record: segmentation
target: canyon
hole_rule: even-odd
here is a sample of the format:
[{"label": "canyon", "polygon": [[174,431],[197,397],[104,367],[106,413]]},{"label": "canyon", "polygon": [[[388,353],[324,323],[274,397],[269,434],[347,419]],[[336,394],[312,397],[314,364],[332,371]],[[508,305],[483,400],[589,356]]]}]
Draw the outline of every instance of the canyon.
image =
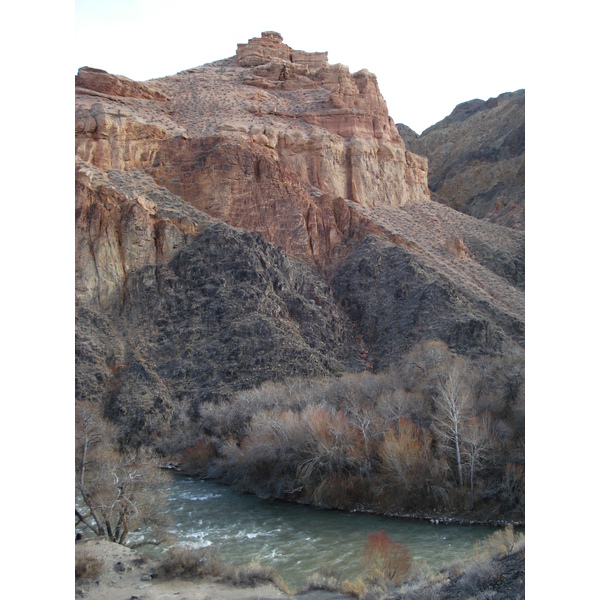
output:
[{"label": "canyon", "polygon": [[135,446],[167,439],[208,400],[218,400],[265,382],[300,376],[317,377],[364,371],[375,372],[398,363],[414,344],[436,337],[464,356],[492,355],[524,346],[524,231],[462,214],[430,197],[441,192],[430,172],[437,173],[437,158],[424,158],[426,133],[407,145],[390,117],[375,76],[366,69],[352,74],[346,66],[328,64],[327,53],[292,50],[278,33],[266,32],[238,46],[234,56],[159,79],[138,82],[91,67],[82,67],[75,79],[76,337],[76,398],[103,404],[107,415],[122,426],[125,439]]}]

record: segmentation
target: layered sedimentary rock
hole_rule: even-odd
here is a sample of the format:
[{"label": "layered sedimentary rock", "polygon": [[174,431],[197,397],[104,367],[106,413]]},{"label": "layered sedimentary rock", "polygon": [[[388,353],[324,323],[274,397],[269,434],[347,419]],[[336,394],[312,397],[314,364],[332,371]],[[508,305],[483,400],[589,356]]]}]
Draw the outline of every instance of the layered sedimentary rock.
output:
[{"label": "layered sedimentary rock", "polygon": [[327,64],[327,53],[298,52],[283,43],[280,35],[270,32],[239,46],[235,57],[141,85],[91,69],[81,69],[77,80],[76,155],[82,160],[102,169],[143,169],[159,183],[195,207],[230,224],[260,232],[269,240],[294,255],[309,258],[324,267],[346,252],[339,247],[343,236],[331,218],[330,199],[344,198],[369,206],[385,204],[401,206],[408,202],[429,200],[426,160],[407,151],[389,115],[374,75],[365,70],[351,75],[347,67]]},{"label": "layered sedimentary rock", "polygon": [[317,376],[365,368],[359,356],[362,349],[329,286],[307,262],[291,258],[260,235],[233,228],[204,214],[156,183],[142,171],[101,170],[79,162],[76,174],[76,394],[79,399],[101,401],[129,444],[146,443],[170,436],[171,427],[186,420],[199,402],[223,396],[268,380],[300,375]]},{"label": "layered sedimentary rock", "polygon": [[419,136],[400,123],[398,129],[410,150],[429,158],[429,186],[432,193],[432,198],[464,213],[496,223],[519,229],[524,229],[525,193],[525,93],[523,89],[512,93],[506,93],[486,101],[474,100],[458,105],[448,117],[427,129]]}]

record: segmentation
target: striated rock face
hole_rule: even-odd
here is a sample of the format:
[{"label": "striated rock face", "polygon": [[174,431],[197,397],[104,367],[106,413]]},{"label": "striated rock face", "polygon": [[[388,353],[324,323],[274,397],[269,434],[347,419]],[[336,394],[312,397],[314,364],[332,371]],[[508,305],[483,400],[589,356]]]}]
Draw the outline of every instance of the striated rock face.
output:
[{"label": "striated rock face", "polygon": [[397,126],[406,144],[411,150],[427,157],[429,161],[429,184],[433,199],[467,214],[509,227],[524,229],[525,193],[525,93],[523,89],[512,93],[506,93],[486,101],[474,100],[458,105],[449,116],[426,130],[419,137],[402,123]]},{"label": "striated rock face", "polygon": [[148,265],[156,265],[169,260],[212,220],[209,216],[195,209],[163,188],[159,188],[149,176],[139,171],[124,172],[115,170],[104,172],[87,164],[76,161],[76,300],[78,304],[115,314],[119,312],[125,293],[125,284],[130,274]]},{"label": "striated rock face", "polygon": [[327,53],[298,52],[283,43],[280,35],[270,32],[239,46],[236,57],[142,84],[86,68],[79,71],[76,106],[76,156],[103,170],[143,169],[160,184],[200,210],[236,226],[261,232],[267,239],[294,255],[309,258],[322,268],[336,261],[345,250],[338,248],[343,235],[331,216],[330,199],[342,198],[373,207],[383,204],[402,206],[408,202],[429,200],[426,160],[407,151],[389,115],[374,75],[365,70],[351,75],[345,66],[327,64]]}]

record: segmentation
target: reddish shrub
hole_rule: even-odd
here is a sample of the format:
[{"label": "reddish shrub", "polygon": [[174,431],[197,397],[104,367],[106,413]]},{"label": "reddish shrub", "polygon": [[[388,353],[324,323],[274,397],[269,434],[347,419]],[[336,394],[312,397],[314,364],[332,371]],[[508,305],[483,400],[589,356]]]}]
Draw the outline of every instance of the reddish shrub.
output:
[{"label": "reddish shrub", "polygon": [[392,541],[385,532],[380,531],[369,535],[364,547],[363,558],[367,571],[368,578],[377,580],[383,578],[392,581],[395,585],[405,582],[410,571],[412,560],[406,547],[401,543]]},{"label": "reddish shrub", "polygon": [[207,465],[216,457],[216,450],[212,442],[204,438],[200,438],[192,447],[188,448],[181,453],[180,463],[181,469],[186,473],[193,475],[204,475]]}]

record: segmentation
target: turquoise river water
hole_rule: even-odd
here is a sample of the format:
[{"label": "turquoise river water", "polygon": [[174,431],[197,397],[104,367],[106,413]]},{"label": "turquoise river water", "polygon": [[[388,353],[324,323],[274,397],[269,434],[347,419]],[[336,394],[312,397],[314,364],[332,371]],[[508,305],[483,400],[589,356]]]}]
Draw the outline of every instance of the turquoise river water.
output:
[{"label": "turquoise river water", "polygon": [[309,574],[325,564],[335,564],[344,578],[353,578],[364,573],[362,562],[363,547],[370,533],[385,531],[391,539],[406,544],[414,560],[426,561],[430,567],[436,568],[470,554],[476,543],[495,532],[494,528],[482,526],[432,524],[425,522],[365,514],[323,510],[279,501],[261,500],[254,496],[235,492],[228,487],[214,482],[175,475],[169,489],[169,511],[173,516],[173,532],[178,538],[177,544],[185,544],[197,547],[212,545],[219,548],[225,560],[235,565],[241,565],[255,558],[263,564],[275,566],[286,581],[293,586],[301,584]]}]

